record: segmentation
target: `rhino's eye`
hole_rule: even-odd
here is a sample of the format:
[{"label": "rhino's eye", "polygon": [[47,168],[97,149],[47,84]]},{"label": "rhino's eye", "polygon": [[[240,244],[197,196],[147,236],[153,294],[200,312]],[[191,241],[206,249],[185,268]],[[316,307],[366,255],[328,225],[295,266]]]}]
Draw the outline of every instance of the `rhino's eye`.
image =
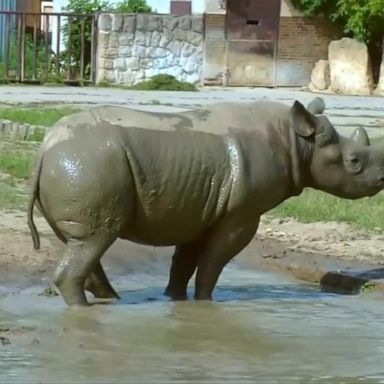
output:
[{"label": "rhino's eye", "polygon": [[358,157],[352,156],[347,159],[347,160],[349,167],[353,173],[357,173],[361,171],[362,167],[362,162]]}]

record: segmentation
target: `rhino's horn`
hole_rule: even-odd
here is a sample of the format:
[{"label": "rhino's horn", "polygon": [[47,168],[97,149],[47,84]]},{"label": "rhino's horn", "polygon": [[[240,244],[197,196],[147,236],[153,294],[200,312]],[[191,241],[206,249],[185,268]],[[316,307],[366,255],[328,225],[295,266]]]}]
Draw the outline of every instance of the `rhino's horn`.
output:
[{"label": "rhino's horn", "polygon": [[360,127],[354,131],[354,132],[351,137],[353,141],[354,140],[357,143],[364,146],[369,146],[370,144],[370,140],[366,130],[364,128]]}]

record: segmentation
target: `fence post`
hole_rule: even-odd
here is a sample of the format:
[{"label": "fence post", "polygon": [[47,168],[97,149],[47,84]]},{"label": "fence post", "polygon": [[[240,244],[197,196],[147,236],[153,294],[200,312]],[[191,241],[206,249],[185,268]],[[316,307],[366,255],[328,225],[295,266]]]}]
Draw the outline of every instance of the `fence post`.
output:
[{"label": "fence post", "polygon": [[98,30],[99,12],[95,12],[92,17],[91,46],[91,53],[90,74],[90,80],[94,85],[96,82],[96,76],[97,60],[98,38]]}]

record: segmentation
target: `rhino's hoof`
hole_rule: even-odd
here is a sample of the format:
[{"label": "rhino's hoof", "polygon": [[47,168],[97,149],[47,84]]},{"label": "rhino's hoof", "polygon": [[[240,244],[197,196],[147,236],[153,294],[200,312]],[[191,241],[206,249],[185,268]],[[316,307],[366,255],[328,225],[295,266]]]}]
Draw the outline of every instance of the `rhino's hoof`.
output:
[{"label": "rhino's hoof", "polygon": [[168,297],[173,301],[184,301],[188,299],[187,294],[183,292],[184,293],[178,292],[174,292],[170,290],[166,289],[168,290],[165,290],[164,295]]}]

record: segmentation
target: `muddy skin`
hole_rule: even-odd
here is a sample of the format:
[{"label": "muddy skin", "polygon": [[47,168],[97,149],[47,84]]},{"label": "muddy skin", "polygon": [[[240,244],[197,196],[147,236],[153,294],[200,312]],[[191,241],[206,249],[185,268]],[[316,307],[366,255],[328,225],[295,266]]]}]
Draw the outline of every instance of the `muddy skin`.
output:
[{"label": "muddy skin", "polygon": [[354,199],[375,195],[384,187],[384,152],[381,144],[369,145],[368,137],[360,130],[350,138],[341,137],[325,116],[312,114],[325,111],[322,99],[318,98],[310,103],[309,110],[296,100],[292,107],[276,102],[222,103],[207,107],[203,110],[165,115],[160,119],[156,114],[115,107],[99,107],[61,119],[43,142],[37,160],[28,215],[35,248],[39,248],[39,236],[33,221],[33,206],[37,206],[59,239],[66,243],[64,253],[54,275],[54,281],[68,306],[88,306],[84,288],[101,298],[118,298],[100,264],[101,257],[117,238],[154,246],[176,246],[166,292],[172,299],[185,299],[188,281],[196,271],[195,300],[211,300],[212,292],[225,265],[251,241],[257,230],[260,216],[288,198],[299,194],[308,186],[343,198]]}]

